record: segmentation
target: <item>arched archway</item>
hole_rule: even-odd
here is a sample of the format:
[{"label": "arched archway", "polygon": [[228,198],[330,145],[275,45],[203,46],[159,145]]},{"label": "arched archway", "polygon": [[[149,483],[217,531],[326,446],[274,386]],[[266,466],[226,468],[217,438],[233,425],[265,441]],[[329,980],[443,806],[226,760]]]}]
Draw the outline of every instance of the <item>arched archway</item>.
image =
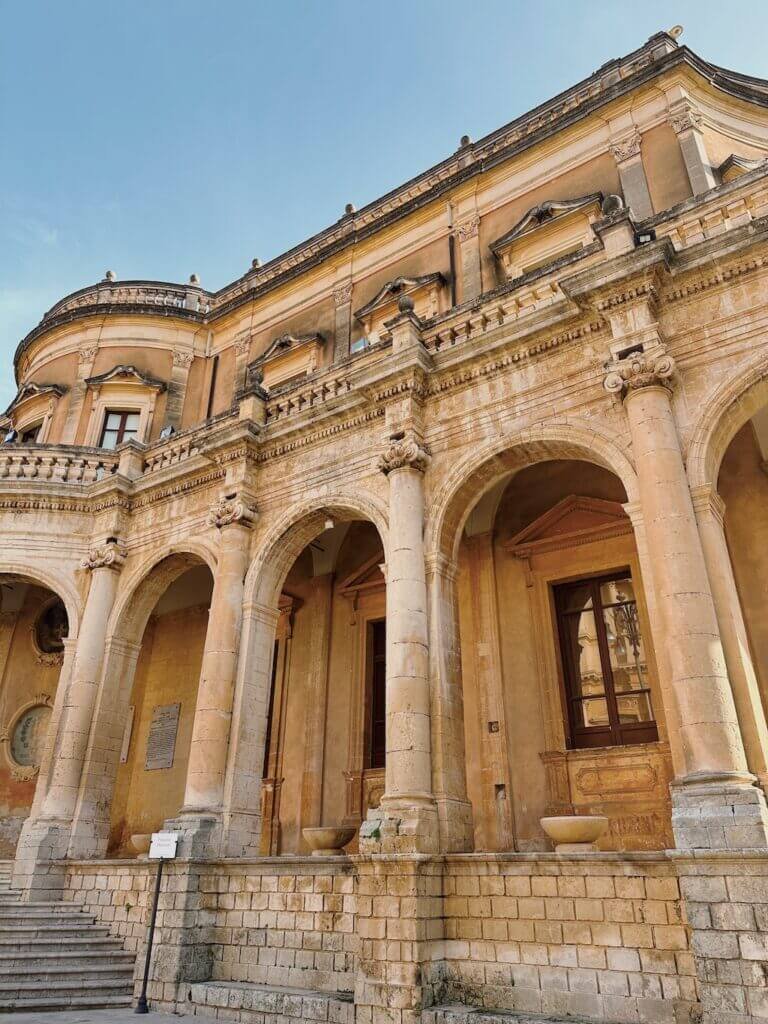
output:
[{"label": "arched archway", "polygon": [[71,670],[80,616],[79,603],[71,581],[48,568],[40,569],[6,561],[0,568],[0,822],[0,857],[12,857],[25,820],[35,812],[42,798],[37,782],[41,775],[45,780],[52,760],[57,723]]},{"label": "arched archway", "polygon": [[227,852],[231,855],[304,851],[301,827],[359,821],[363,815],[364,763],[367,753],[366,689],[370,684],[368,662],[373,622],[382,639],[386,589],[381,569],[387,550],[387,521],[384,507],[374,496],[334,494],[293,504],[283,515],[267,523],[257,539],[245,586],[244,619],[227,778]]}]

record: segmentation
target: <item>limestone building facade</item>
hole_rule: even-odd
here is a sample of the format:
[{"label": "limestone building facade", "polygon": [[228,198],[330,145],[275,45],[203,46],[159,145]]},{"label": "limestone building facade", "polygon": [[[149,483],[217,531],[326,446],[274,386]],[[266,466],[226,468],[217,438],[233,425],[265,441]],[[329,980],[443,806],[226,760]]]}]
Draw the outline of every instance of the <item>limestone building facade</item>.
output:
[{"label": "limestone building facade", "polygon": [[[163,907],[152,995],[160,1006],[198,1006],[231,1019],[291,1017],[399,1024],[461,1021],[470,1006],[599,1020],[749,1022],[768,1019],[768,991],[762,965],[768,954],[768,345],[768,83],[710,65],[664,31],[565,92],[397,188],[216,292],[189,284],[105,279],[61,299],[20,343],[13,362],[19,391],[6,413],[0,465],[0,854],[15,859],[14,880],[28,898],[45,893],[84,903],[138,949],[151,871],[131,839],[170,826],[183,837]],[[610,824],[595,853],[554,854],[539,821],[547,814],[605,814]],[[355,827],[347,858],[310,858],[301,830],[322,825]],[[274,986],[319,992],[305,1006],[275,1004]]]}]

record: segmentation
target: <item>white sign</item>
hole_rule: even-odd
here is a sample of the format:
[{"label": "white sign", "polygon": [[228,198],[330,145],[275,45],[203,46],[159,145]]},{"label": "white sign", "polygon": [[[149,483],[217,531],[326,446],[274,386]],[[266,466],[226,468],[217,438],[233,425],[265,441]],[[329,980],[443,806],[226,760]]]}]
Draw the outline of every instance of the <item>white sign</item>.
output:
[{"label": "white sign", "polygon": [[148,855],[149,859],[175,859],[179,834],[174,832],[158,832],[152,834],[150,849]]}]

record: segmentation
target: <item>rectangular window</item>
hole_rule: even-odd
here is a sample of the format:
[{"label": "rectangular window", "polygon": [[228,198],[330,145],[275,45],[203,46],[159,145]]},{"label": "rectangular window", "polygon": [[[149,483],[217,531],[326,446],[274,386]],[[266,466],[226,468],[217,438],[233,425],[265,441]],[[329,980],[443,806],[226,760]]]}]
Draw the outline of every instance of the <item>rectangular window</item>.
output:
[{"label": "rectangular window", "polygon": [[114,449],[131,438],[136,437],[139,425],[140,414],[136,412],[108,410],[105,417],[100,444],[101,448]]},{"label": "rectangular window", "polygon": [[370,622],[368,628],[368,697],[367,748],[366,767],[373,769],[385,767],[386,753],[386,621],[383,619]]},{"label": "rectangular window", "polygon": [[21,433],[19,439],[20,443],[36,443],[40,432],[42,424],[39,423],[26,428]]},{"label": "rectangular window", "polygon": [[629,571],[604,577],[577,581],[555,587],[555,602],[572,747],[594,747],[649,742],[659,739],[652,708],[648,665],[640,628],[633,582]]}]

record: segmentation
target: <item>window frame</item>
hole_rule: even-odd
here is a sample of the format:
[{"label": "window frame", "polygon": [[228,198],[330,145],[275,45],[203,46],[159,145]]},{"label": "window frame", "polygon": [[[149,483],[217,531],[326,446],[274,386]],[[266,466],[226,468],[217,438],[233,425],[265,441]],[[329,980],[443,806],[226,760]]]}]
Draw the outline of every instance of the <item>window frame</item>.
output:
[{"label": "window frame", "polygon": [[[573,749],[585,749],[657,742],[659,738],[658,720],[654,706],[654,687],[651,681],[651,664],[648,657],[648,638],[640,634],[646,647],[647,680],[643,689],[632,692],[647,694],[652,717],[647,721],[632,723],[620,723],[613,670],[611,665],[604,611],[613,605],[603,603],[600,593],[602,584],[628,578],[637,586],[629,566],[606,573],[584,576],[551,584],[555,621],[555,637],[560,666],[562,707],[568,748]],[[577,695],[575,683],[578,678],[564,627],[565,622],[570,614],[563,609],[564,597],[573,588],[586,586],[590,588],[608,719],[607,726],[585,726],[578,721],[575,710],[584,700]],[[640,620],[638,596],[636,592],[634,602]]]},{"label": "window frame", "polygon": [[[138,440],[141,428],[141,409],[117,408],[105,407],[98,447],[105,448],[104,441],[107,431],[113,431],[107,425],[110,416],[116,415],[121,418],[114,446],[106,450],[114,451],[127,440],[134,439]],[[125,425],[129,416],[135,416],[137,420],[136,427],[129,438],[125,438]]]},{"label": "window frame", "polygon": [[[364,731],[364,760],[363,767],[365,771],[383,770],[386,765],[386,616],[368,619],[366,623],[365,661],[366,665],[365,718]],[[376,678],[376,663],[380,661],[384,668],[381,683],[383,690],[384,711],[383,726],[383,749],[380,763],[377,757],[378,749],[374,744],[375,723],[374,718],[376,707],[374,690]],[[381,655],[376,655],[374,634],[378,626],[383,629],[383,651]]]}]

